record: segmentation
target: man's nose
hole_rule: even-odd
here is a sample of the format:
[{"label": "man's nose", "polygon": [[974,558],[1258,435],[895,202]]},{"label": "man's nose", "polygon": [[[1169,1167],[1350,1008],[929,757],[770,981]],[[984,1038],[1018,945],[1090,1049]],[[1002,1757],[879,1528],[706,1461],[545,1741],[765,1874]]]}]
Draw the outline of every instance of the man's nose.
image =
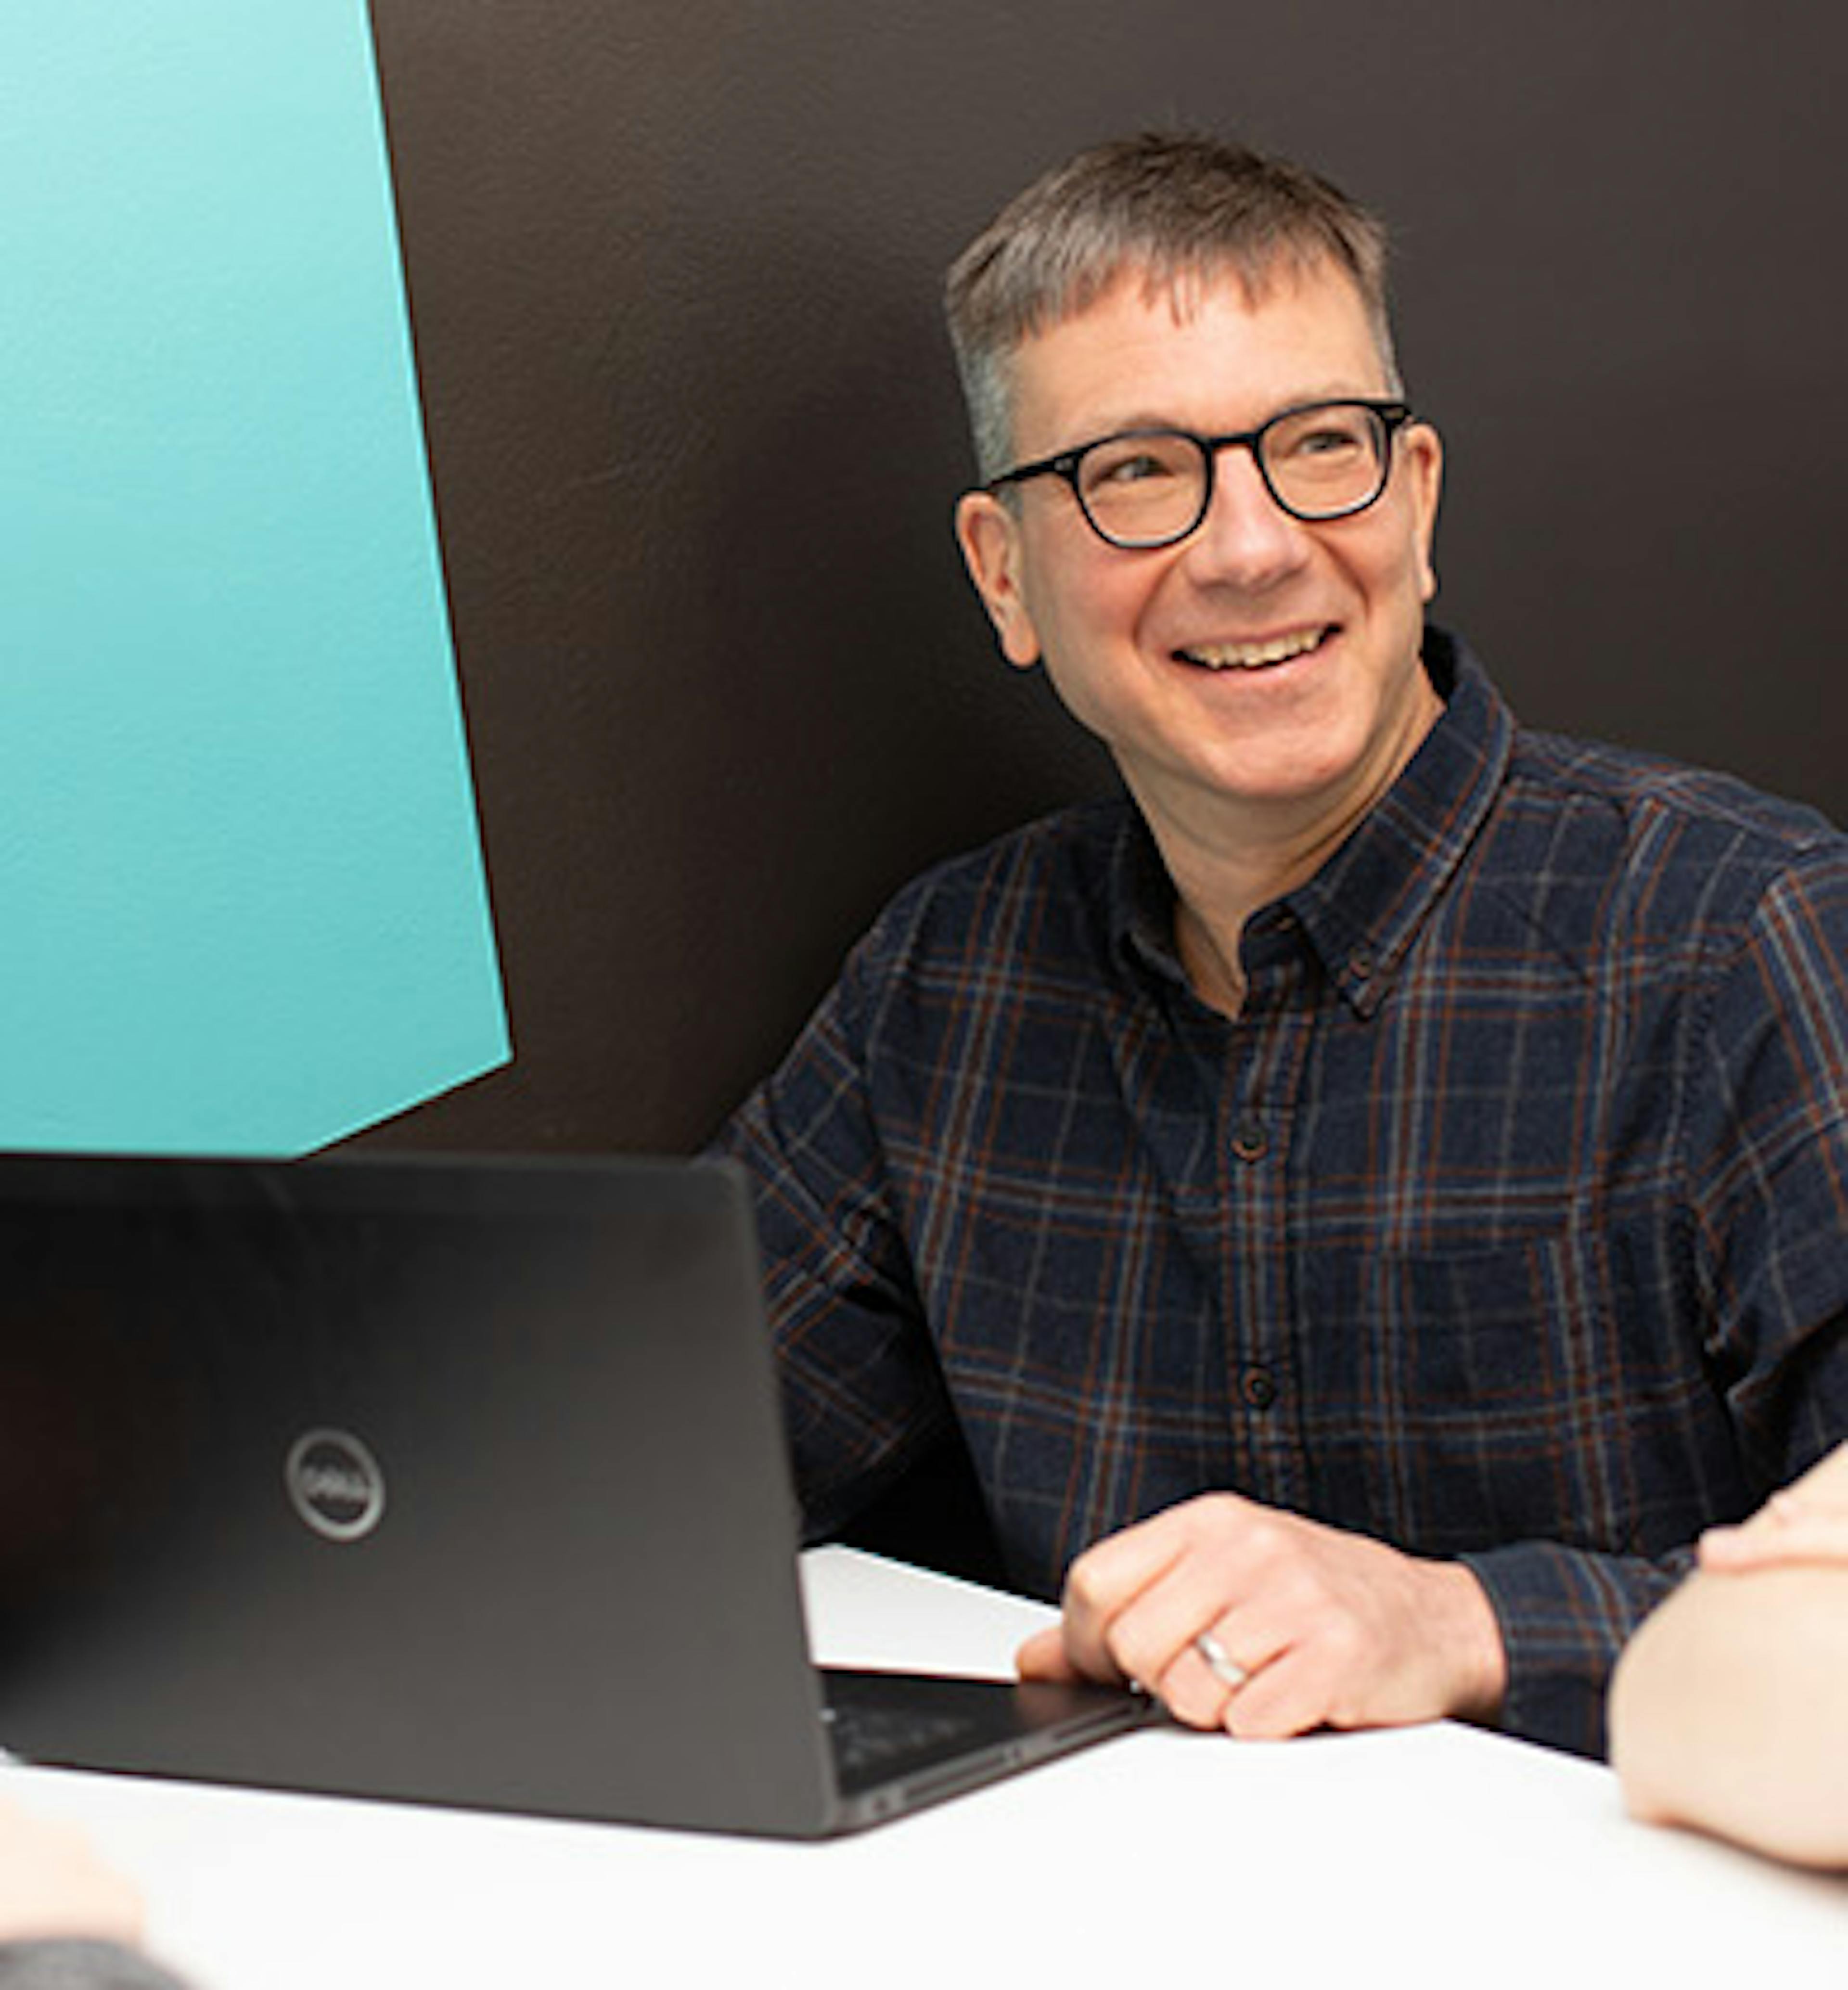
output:
[{"label": "man's nose", "polygon": [[1231,446],[1216,452],[1210,500],[1205,515],[1189,547],[1197,569],[1203,575],[1248,588],[1263,587],[1297,570],[1306,559],[1312,542],[1305,525],[1282,510],[1271,494],[1249,447]]}]

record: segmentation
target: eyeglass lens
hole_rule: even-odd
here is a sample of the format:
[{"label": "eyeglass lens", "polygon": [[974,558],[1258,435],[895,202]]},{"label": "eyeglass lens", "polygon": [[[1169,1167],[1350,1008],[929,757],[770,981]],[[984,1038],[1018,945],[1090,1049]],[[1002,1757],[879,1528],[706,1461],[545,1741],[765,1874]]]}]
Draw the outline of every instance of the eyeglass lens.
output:
[{"label": "eyeglass lens", "polygon": [[[1185,535],[1204,514],[1212,471],[1208,447],[1193,436],[1162,431],[1114,437],[1085,451],[1078,468],[1078,491],[1083,506],[1100,533],[1118,542],[1147,544]],[[1374,411],[1358,404],[1339,404],[1289,413],[1264,427],[1255,447],[1272,494],[1286,509],[1304,518],[1330,518],[1361,507],[1378,496],[1385,466],[1384,426]]]}]

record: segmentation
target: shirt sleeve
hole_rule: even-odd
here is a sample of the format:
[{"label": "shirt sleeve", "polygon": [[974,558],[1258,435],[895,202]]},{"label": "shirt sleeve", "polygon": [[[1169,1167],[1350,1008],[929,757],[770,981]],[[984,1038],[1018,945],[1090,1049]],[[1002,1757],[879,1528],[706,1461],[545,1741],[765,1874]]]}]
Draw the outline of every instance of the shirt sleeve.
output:
[{"label": "shirt sleeve", "polygon": [[809,1539],[821,1539],[840,1528],[935,1443],[953,1417],[919,1299],[870,1102],[866,1041],[886,943],[878,927],[856,950],[776,1074],[741,1106],[714,1144],[744,1165],[752,1182],[769,1321],[777,1352],[795,1472]]},{"label": "shirt sleeve", "polygon": [[139,1952],[110,1941],[76,1937],[59,1937],[0,1943],[0,1990],[187,1990],[182,1981]]},{"label": "shirt sleeve", "polygon": [[1524,1543],[1462,1556],[1483,1587],[1500,1626],[1507,1662],[1507,1685],[1500,1725],[1507,1733],[1596,1758],[1606,1754],[1605,1696],[1609,1674],[1626,1639],[1693,1566],[1692,1547],[1659,1560],[1599,1554],[1546,1543]]},{"label": "shirt sleeve", "polygon": [[[1795,1478],[1848,1435],[1848,859],[1833,838],[1800,857],[1773,878],[1688,1012],[1684,1116],[1680,1140],[1693,1288],[1689,1301],[1710,1384],[1722,1393],[1752,1505]],[[1625,1641],[1693,1565],[1693,1546],[1653,1560],[1530,1542],[1466,1556],[1500,1619],[1510,1669],[1503,1724],[1512,1732],[1589,1754],[1605,1753],[1604,1700],[1609,1672]]]}]

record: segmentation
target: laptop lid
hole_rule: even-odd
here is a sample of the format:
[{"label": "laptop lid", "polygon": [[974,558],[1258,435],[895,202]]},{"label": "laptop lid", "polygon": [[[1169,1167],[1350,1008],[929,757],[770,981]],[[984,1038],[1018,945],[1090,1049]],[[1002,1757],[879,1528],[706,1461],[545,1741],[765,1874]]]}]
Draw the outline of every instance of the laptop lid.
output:
[{"label": "laptop lid", "polygon": [[[307,1163],[0,1156],[0,1744],[32,1760],[573,1816],[810,1835],[874,1819],[1026,1761],[1058,1742],[1014,1734],[975,1770],[901,1760],[912,1795],[840,1788],[796,1580],[797,1523],[746,1187],[722,1162],[349,1157]],[[1088,1739],[1127,1714],[1082,1699],[1037,1708]],[[990,1687],[1011,1726],[1019,1727],[1020,1695]]]}]

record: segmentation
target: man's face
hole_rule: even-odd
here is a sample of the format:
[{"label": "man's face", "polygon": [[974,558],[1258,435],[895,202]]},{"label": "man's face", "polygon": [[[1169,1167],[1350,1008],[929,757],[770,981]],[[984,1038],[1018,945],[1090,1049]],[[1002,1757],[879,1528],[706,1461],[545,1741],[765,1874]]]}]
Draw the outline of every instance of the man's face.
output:
[{"label": "man's face", "polygon": [[[1442,468],[1435,431],[1416,423],[1400,433],[1388,487],[1371,508],[1344,519],[1307,525],[1277,508],[1245,449],[1219,453],[1212,508],[1196,534],[1172,548],[1128,552],[1105,545],[1084,521],[1068,485],[1045,476],[1020,487],[1017,512],[985,494],[970,494],[958,508],[958,538],[1009,661],[1024,667],[1043,661],[1064,704],[1106,743],[1153,826],[1213,843],[1228,834],[1310,840],[1350,826],[1394,779],[1440,708],[1418,661],[1424,607],[1436,585],[1428,558]],[[1169,426],[1209,434],[1247,430],[1292,406],[1332,397],[1381,397],[1392,391],[1357,289],[1344,272],[1320,264],[1298,275],[1286,270],[1255,301],[1231,276],[1202,290],[1187,314],[1133,277],[1021,348],[1013,361],[1015,460],[1031,460],[1121,430]]]}]

